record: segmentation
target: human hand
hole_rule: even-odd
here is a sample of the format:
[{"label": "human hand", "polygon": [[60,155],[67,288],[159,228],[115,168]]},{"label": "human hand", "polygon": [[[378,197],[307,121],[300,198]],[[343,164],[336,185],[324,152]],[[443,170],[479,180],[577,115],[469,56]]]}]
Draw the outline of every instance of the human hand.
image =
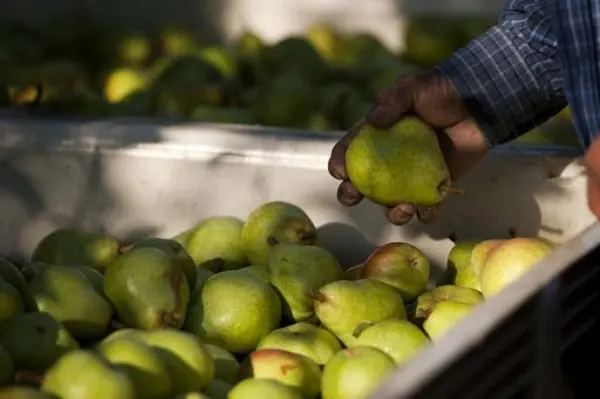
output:
[{"label": "human hand", "polygon": [[[435,71],[412,74],[401,77],[390,89],[381,93],[367,116],[349,131],[333,148],[329,162],[329,173],[335,178],[342,181],[339,186],[337,196],[339,202],[346,206],[354,206],[362,200],[363,196],[350,181],[345,168],[345,154],[351,142],[358,133],[363,122],[381,129],[392,127],[403,116],[411,114],[419,117],[435,130],[451,176],[454,181],[469,170],[485,155],[487,148],[486,140],[476,124],[471,120],[465,103],[453,86],[445,77]],[[388,220],[394,224],[401,225],[408,223],[415,214],[421,222],[428,223],[434,220],[438,213],[439,205],[431,206],[423,206],[418,204],[404,203],[393,207],[385,207]]]}]

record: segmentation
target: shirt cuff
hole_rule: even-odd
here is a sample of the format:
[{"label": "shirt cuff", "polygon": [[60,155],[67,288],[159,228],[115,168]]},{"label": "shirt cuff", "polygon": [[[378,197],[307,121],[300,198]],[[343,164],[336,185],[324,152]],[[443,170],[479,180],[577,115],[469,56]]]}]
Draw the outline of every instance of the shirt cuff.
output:
[{"label": "shirt cuff", "polygon": [[509,141],[528,131],[560,111],[566,104],[555,78],[560,73],[553,60],[533,48],[507,26],[494,26],[483,35],[457,51],[449,58],[437,66],[436,70],[450,80],[465,102],[471,116],[486,138],[490,147]]}]

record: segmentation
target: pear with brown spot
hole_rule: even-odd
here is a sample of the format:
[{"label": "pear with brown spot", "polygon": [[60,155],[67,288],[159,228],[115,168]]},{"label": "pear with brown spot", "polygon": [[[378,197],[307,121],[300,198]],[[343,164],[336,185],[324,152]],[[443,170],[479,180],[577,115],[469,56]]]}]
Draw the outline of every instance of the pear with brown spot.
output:
[{"label": "pear with brown spot", "polygon": [[302,393],[307,398],[316,398],[320,391],[321,373],[319,366],[312,360],[302,355],[289,352],[277,349],[262,349],[251,353],[247,359],[243,362],[240,371],[240,379],[252,378],[267,379],[274,380],[296,389]]},{"label": "pear with brown spot", "polygon": [[104,283],[105,294],[112,303],[120,320],[129,327],[140,329],[173,328],[182,328],[188,305],[190,294],[188,283],[182,269],[172,261],[171,257],[163,251],[152,247],[133,248],[108,266],[105,272]]}]

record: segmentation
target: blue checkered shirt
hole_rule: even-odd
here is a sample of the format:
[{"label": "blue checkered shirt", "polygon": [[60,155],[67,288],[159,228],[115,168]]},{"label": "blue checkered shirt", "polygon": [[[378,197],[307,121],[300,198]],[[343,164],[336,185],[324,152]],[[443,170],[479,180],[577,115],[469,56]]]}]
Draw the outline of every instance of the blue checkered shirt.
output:
[{"label": "blue checkered shirt", "polygon": [[452,81],[465,100],[473,118],[484,132],[491,147],[511,140],[549,119],[568,104],[571,108],[574,125],[584,148],[588,147],[593,138],[600,130],[600,1],[590,0],[509,0],[502,13],[498,24],[441,63],[437,68]]}]

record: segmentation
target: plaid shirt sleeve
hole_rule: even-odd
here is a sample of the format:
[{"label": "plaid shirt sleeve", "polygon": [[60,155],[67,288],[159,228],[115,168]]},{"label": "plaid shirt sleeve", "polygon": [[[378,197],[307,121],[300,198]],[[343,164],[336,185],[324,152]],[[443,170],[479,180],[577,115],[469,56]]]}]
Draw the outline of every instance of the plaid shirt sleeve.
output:
[{"label": "plaid shirt sleeve", "polygon": [[600,2],[593,0],[560,0],[549,2],[550,7],[549,11],[556,25],[555,31],[557,36],[560,58],[562,65],[566,98],[571,106],[573,122],[582,144],[587,150],[593,139],[600,131]]},{"label": "plaid shirt sleeve", "polygon": [[[549,8],[551,3],[561,3],[569,0],[509,0],[503,11],[498,24],[484,34],[456,52],[436,68],[449,79],[464,98],[472,117],[482,130],[488,141],[490,147],[509,141],[528,131],[537,125],[542,123],[566,106],[563,77],[560,66],[560,57],[558,53],[558,42],[553,19],[554,15]],[[570,0],[576,3],[583,0]]]}]

